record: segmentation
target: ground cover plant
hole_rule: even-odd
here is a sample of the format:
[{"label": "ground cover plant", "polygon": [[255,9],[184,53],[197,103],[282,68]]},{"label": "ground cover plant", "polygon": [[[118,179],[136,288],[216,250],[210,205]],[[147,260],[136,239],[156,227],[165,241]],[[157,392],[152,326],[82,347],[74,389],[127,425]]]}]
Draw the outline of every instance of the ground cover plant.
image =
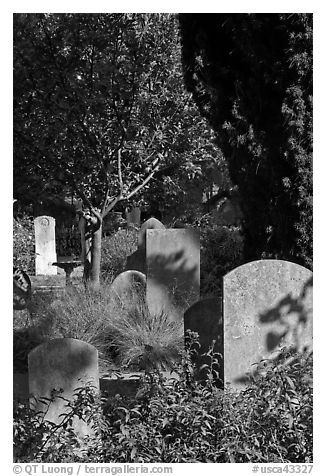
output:
[{"label": "ground cover plant", "polygon": [[24,214],[24,215],[20,217],[14,218],[13,223],[13,262],[14,266],[25,271],[32,274],[35,270],[35,247],[34,226],[33,219]]},{"label": "ground cover plant", "polygon": [[[261,362],[245,390],[234,394],[230,389],[220,390],[214,384],[215,375],[209,374],[212,366],[208,366],[208,379],[205,385],[200,384],[193,378],[196,373],[190,354],[197,351],[198,341],[190,340],[190,345],[177,369],[180,378],[168,383],[159,371],[145,373],[142,386],[134,398],[118,396],[108,399],[104,394],[101,401],[93,393],[91,388],[76,390],[76,400],[67,407],[67,415],[60,425],[50,425],[25,409],[24,402],[16,403],[14,410],[14,445],[16,462],[139,462],[143,463],[208,462],[218,463],[231,462],[280,462],[305,463],[312,462],[312,355],[285,349],[276,360]],[[93,426],[93,436],[89,438],[86,445],[80,442],[71,425],[72,415],[78,415]],[[216,354],[210,352],[211,362],[216,359]]]},{"label": "ground cover plant", "polygon": [[20,373],[27,372],[27,357],[29,352],[40,343],[57,338],[76,338],[95,346],[99,354],[99,365],[102,372],[125,369],[136,370],[168,369],[173,365],[182,348],[183,336],[183,325],[170,322],[166,313],[162,312],[155,315],[150,314],[144,297],[136,286],[128,300],[119,300],[110,290],[111,281],[107,280],[97,291],[86,288],[82,285],[65,288],[65,292],[55,296],[45,294],[33,295],[28,311],[23,311],[25,318],[21,317],[22,311],[14,313],[14,370]]}]

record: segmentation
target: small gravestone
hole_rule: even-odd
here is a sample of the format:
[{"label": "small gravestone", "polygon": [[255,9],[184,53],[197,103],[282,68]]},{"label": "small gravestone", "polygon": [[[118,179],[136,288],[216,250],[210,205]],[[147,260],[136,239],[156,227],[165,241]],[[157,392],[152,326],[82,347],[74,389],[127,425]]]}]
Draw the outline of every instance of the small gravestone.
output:
[{"label": "small gravestone", "polygon": [[147,274],[146,249],[146,231],[150,229],[165,229],[165,226],[158,220],[152,217],[143,223],[139,232],[138,239],[138,249],[127,258],[126,269],[129,270],[136,270],[142,273]]},{"label": "small gravestone", "polygon": [[127,225],[128,227],[133,226],[140,226],[140,223],[141,211],[139,207],[133,207],[130,211],[126,211],[126,217]]},{"label": "small gravestone", "polygon": [[35,272],[36,275],[57,275],[57,267],[52,265],[52,263],[57,261],[55,238],[55,220],[53,217],[45,216],[40,216],[34,219],[35,235],[35,251],[36,255]]},{"label": "small gravestone", "polygon": [[119,307],[127,307],[138,302],[142,302],[145,296],[146,284],[146,276],[142,273],[138,271],[132,270],[128,270],[119,274],[115,279],[111,285],[109,290],[111,298],[115,304]]},{"label": "small gravestone", "polygon": [[[205,363],[210,363],[209,358],[199,355],[205,353],[211,348],[213,339],[215,341],[214,352],[222,355],[218,357],[219,364],[217,370],[222,384],[223,380],[223,354],[224,350],[223,345],[223,323],[222,302],[221,298],[215,297],[217,298],[208,298],[197,302],[190,307],[184,314],[184,331],[190,330],[198,333],[200,346],[199,352],[195,362],[198,369]],[[204,371],[199,373],[199,380],[205,373]]]},{"label": "small gravestone", "polygon": [[145,249],[146,251],[147,235],[147,230],[165,230],[166,228],[159,220],[153,217],[152,217],[143,223],[139,232],[138,243],[138,247],[141,249]]},{"label": "small gravestone", "polygon": [[312,272],[301,266],[290,262],[279,260],[261,260],[248,263],[233,270],[224,277],[223,284],[224,332],[224,370],[225,382],[239,388],[247,382],[247,374],[254,370],[254,364],[266,358],[276,358],[282,346],[289,346],[294,347],[300,351],[312,348]]},{"label": "small gravestone", "polygon": [[164,312],[168,314],[171,320],[176,321],[182,321],[184,312],[188,307],[199,299],[200,291],[200,253],[199,234],[196,230],[188,229],[147,229],[146,236],[147,273],[146,294],[149,309],[152,314]]},{"label": "small gravestone", "polygon": [[125,265],[126,270],[133,270],[146,274],[147,270],[146,261],[146,254],[145,250],[141,249],[137,249],[136,251],[127,257],[126,266]]},{"label": "small gravestone", "polygon": [[[70,412],[63,399],[57,398],[50,405],[48,409],[46,404],[38,401],[39,398],[44,397],[50,398],[53,390],[63,390],[60,396],[71,401],[74,399],[75,389],[91,385],[97,393],[99,389],[98,358],[98,351],[91,345],[76,339],[68,338],[61,338],[49,341],[38,346],[29,353],[28,358],[30,404],[33,409],[40,412],[45,413],[45,419],[57,424],[61,422],[63,417],[60,415]],[[84,421],[75,418],[73,422],[73,426],[77,434],[81,437],[91,434],[91,430]]]}]

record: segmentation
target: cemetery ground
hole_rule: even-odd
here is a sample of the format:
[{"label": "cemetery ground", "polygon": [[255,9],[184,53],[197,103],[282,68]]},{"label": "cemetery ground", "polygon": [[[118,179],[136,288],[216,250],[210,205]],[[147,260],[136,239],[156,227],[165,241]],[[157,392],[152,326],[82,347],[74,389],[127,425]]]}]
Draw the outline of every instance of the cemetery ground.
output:
[{"label": "cemetery ground", "polygon": [[[106,255],[111,259],[102,264],[106,272],[99,291],[87,290],[76,272],[72,276],[73,285],[65,286],[64,275],[54,277],[62,283],[59,289],[34,288],[26,309],[14,310],[14,462],[133,462],[148,463],[199,462],[283,462],[312,463],[312,368],[311,271],[287,261],[263,260],[241,265],[224,276],[221,295],[199,296],[199,242],[191,230],[169,230],[145,222],[139,234],[138,244],[128,247],[119,234],[119,240]],[[154,293],[158,301],[168,303],[167,307],[156,308],[147,293]],[[133,266],[138,263],[144,272],[127,268],[131,255]],[[163,270],[168,271],[169,279],[159,280]],[[267,357],[259,360],[264,351]]]}]

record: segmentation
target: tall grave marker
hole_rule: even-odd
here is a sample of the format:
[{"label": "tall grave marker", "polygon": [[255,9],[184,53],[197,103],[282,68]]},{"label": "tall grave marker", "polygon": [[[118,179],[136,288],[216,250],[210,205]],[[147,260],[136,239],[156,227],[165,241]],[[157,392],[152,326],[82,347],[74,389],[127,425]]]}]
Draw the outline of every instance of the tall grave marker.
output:
[{"label": "tall grave marker", "polygon": [[57,261],[55,238],[55,218],[48,216],[40,216],[34,219],[35,237],[35,246],[36,258],[35,269],[36,275],[57,275],[57,267],[51,264]]},{"label": "tall grave marker", "polygon": [[263,359],[276,357],[282,346],[293,346],[299,350],[312,349],[312,272],[301,266],[290,262],[279,260],[261,260],[245,264],[233,270],[224,277],[223,284],[224,326],[224,372],[225,382],[239,388],[246,383],[246,374],[254,370],[254,364],[259,362]]},{"label": "tall grave marker", "polygon": [[152,229],[156,229],[158,230],[165,229],[165,227],[160,221],[153,217],[143,223],[139,231],[138,240],[138,247],[136,251],[127,257],[126,270],[135,270],[140,272],[146,275],[147,273],[146,251],[147,245],[147,240],[146,236],[147,230]]},{"label": "tall grave marker", "polygon": [[183,319],[183,314],[188,307],[199,299],[200,291],[200,253],[199,234],[196,230],[190,229],[147,229],[146,234],[146,250],[147,272],[146,292],[147,300],[150,312],[154,314],[163,311],[169,314],[172,321],[179,321]]}]

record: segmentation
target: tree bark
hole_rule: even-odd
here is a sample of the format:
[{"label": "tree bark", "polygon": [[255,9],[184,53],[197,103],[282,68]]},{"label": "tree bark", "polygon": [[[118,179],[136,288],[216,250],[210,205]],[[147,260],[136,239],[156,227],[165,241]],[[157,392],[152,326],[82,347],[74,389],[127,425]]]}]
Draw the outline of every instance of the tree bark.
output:
[{"label": "tree bark", "polygon": [[102,222],[97,222],[95,227],[94,218],[92,221],[84,216],[80,217],[79,226],[81,241],[81,260],[84,266],[84,270],[83,277],[85,285],[90,288],[95,290],[99,288],[100,282],[100,272],[101,252]]},{"label": "tree bark", "polygon": [[101,253],[102,227],[102,223],[100,228],[95,231],[92,236],[91,259],[91,265],[89,279],[89,285],[91,289],[95,290],[99,289],[100,283],[100,275]]}]

